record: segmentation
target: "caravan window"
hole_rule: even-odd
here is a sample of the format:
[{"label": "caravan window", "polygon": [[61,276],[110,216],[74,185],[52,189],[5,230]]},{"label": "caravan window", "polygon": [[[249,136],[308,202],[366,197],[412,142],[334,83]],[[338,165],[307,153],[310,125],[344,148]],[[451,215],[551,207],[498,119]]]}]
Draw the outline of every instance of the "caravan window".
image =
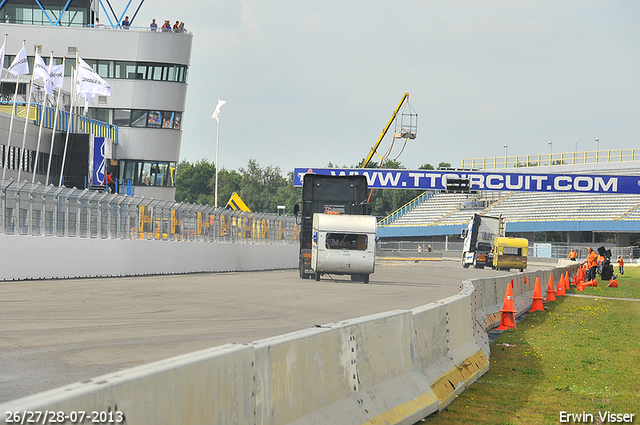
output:
[{"label": "caravan window", "polygon": [[342,249],[363,250],[367,250],[367,235],[357,234],[335,233],[327,233],[326,238],[326,248],[331,249]]},{"label": "caravan window", "polygon": [[503,250],[503,254],[506,255],[512,255],[521,256],[522,254],[522,248],[514,247],[504,247]]}]

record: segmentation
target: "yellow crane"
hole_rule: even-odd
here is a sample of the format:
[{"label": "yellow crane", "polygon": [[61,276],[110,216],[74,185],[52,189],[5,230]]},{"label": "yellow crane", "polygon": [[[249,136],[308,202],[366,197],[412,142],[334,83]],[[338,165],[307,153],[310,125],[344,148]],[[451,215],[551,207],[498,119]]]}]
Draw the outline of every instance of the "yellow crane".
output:
[{"label": "yellow crane", "polygon": [[[417,130],[417,114],[410,105],[408,101],[409,93],[405,93],[397,107],[393,113],[389,121],[383,130],[374,147],[372,147],[370,152],[361,164],[361,168],[366,168],[393,123],[396,122],[396,131],[394,135],[394,143],[396,139],[405,139],[405,144],[407,139],[415,139]],[[398,124],[397,117],[403,105],[409,109],[407,113],[402,112],[400,121]],[[380,165],[385,158],[385,157],[381,157]]]}]

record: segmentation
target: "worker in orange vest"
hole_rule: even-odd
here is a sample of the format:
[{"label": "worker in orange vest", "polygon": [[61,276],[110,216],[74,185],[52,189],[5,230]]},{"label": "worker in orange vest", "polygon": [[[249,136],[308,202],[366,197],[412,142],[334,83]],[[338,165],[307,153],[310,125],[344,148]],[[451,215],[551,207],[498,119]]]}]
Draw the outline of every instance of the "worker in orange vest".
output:
[{"label": "worker in orange vest", "polygon": [[568,256],[569,260],[576,261],[577,257],[577,252],[572,248]]},{"label": "worker in orange vest", "polygon": [[617,256],[619,268],[619,272],[622,276],[624,273],[624,262],[621,256]]},{"label": "worker in orange vest", "polygon": [[598,264],[596,252],[592,250],[592,248],[588,246],[588,253],[587,260],[585,261],[587,268],[587,281],[594,280],[596,277],[596,272]]}]

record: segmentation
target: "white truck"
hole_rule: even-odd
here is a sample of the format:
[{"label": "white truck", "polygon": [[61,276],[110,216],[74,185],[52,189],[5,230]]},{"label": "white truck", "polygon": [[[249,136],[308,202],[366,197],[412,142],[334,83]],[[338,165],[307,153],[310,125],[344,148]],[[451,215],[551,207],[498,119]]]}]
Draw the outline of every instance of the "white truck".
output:
[{"label": "white truck", "polygon": [[352,280],[363,280],[365,284],[369,282],[369,275],[373,273],[375,268],[375,249],[377,224],[375,216],[365,215],[355,215],[314,213],[313,218],[311,260],[311,266],[317,282],[322,274],[350,274]]},{"label": "white truck", "polygon": [[464,243],[462,255],[462,266],[467,269],[471,264],[476,268],[493,267],[493,261],[494,242],[496,237],[504,237],[504,228],[502,216],[497,217],[474,214],[466,229],[463,229],[461,235],[464,239]]}]

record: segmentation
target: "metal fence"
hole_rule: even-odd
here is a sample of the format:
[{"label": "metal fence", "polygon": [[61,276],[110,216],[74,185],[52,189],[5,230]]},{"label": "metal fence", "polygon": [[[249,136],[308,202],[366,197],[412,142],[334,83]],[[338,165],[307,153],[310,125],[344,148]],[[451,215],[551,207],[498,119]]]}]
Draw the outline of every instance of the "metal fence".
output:
[{"label": "metal fence", "polygon": [[[572,248],[578,253],[578,261],[583,262],[587,257],[587,249],[590,245],[595,251],[598,247],[603,246],[611,251],[611,257],[614,261],[620,255],[625,262],[640,262],[636,261],[640,255],[640,249],[634,246],[618,247],[609,242],[593,243],[589,244],[583,243],[568,244],[564,243],[554,243],[535,241],[530,240],[529,245],[528,256],[533,257],[560,259],[567,259]],[[459,240],[448,241],[432,241],[427,239],[425,240],[389,241],[378,242],[377,249],[381,251],[405,253],[416,252],[429,252],[430,245],[432,252],[462,252],[463,246],[463,242]]]},{"label": "metal fence", "polygon": [[195,241],[241,243],[297,244],[298,228],[295,217],[273,214],[241,212],[208,206],[108,193],[91,190],[82,190],[16,181],[11,180],[0,180],[0,234],[115,239],[148,239],[174,241]]}]

